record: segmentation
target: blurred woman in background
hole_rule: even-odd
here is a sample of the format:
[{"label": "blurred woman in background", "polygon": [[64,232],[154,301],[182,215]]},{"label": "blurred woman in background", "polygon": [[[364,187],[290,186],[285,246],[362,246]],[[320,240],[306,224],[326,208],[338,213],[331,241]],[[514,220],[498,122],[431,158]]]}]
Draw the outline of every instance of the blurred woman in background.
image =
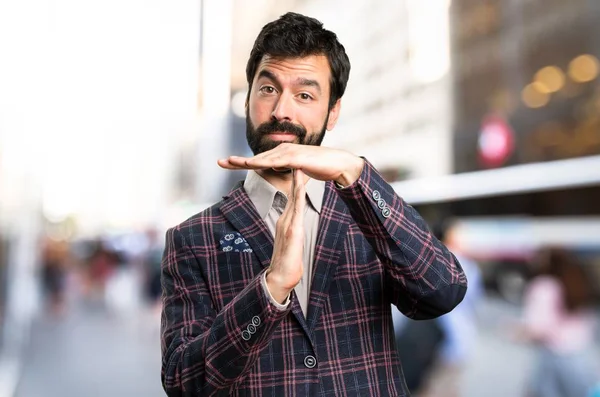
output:
[{"label": "blurred woman in background", "polygon": [[66,301],[65,297],[67,278],[68,244],[64,241],[58,241],[47,238],[43,241],[41,256],[41,284],[46,306],[49,314],[59,317],[65,314],[66,308]]},{"label": "blurred woman in background", "polygon": [[593,284],[572,253],[560,248],[548,248],[541,251],[539,255],[540,274],[532,279],[525,292],[523,324],[519,334],[522,339],[534,343],[537,347],[537,361],[528,385],[528,397],[586,397],[599,376],[593,354],[595,317],[592,312],[594,301]]}]

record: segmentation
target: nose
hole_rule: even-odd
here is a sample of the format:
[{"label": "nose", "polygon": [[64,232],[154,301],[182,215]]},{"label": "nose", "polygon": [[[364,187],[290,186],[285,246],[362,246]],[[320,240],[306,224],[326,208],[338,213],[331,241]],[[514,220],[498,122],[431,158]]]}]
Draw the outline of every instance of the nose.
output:
[{"label": "nose", "polygon": [[278,121],[289,121],[291,122],[294,118],[294,107],[293,98],[285,93],[284,93],[279,96],[272,113],[272,118]]}]

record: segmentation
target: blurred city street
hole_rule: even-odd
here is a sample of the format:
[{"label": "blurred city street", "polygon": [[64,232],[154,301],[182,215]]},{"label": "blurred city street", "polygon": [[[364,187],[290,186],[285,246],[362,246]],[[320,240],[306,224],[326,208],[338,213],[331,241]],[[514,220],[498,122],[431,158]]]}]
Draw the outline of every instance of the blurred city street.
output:
[{"label": "blurred city street", "polygon": [[[143,311],[138,312],[126,319],[108,315],[104,310],[82,306],[73,311],[67,319],[59,321],[46,317],[40,319],[35,322],[31,346],[27,349],[23,371],[17,390],[16,397],[143,396],[164,396],[160,383],[160,361],[157,318]],[[513,343],[503,333],[508,320],[515,319],[518,310],[515,306],[494,298],[488,298],[482,303],[480,321],[480,332],[474,358],[465,373],[464,384],[464,397],[493,397],[522,396],[524,381],[532,362],[532,350],[526,346]]]},{"label": "blurred city street", "polygon": [[473,358],[469,363],[465,373],[463,384],[464,397],[505,397],[510,396],[519,397],[523,395],[525,381],[529,371],[533,357],[531,348],[526,345],[516,344],[508,339],[507,335],[509,322],[517,318],[518,310],[515,306],[497,299],[488,299],[482,302],[479,313],[479,335]]},{"label": "blurred city street", "polygon": [[133,314],[128,318],[113,317],[103,310],[79,307],[61,321],[46,316],[35,321],[31,344],[25,353],[23,371],[16,393],[16,397],[137,396],[164,396],[160,383],[160,350],[157,317],[153,317],[142,310]]}]

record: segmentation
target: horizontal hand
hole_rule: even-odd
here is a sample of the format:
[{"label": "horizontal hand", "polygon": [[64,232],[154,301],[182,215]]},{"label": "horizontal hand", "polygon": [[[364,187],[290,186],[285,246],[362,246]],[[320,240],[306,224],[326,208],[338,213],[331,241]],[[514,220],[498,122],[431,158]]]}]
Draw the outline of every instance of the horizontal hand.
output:
[{"label": "horizontal hand", "polygon": [[357,156],[346,151],[319,146],[306,145],[287,143],[282,143],[273,149],[252,157],[231,156],[226,159],[222,159],[217,162],[222,168],[231,169],[300,169],[309,177],[323,181],[335,181],[344,186],[350,185],[358,179],[364,166],[364,160]]}]

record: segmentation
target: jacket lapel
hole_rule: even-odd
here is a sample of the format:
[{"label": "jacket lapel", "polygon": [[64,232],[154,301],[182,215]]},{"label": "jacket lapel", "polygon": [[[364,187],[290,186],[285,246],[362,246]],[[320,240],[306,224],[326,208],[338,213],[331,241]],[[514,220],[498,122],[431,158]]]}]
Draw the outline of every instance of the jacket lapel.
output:
[{"label": "jacket lapel", "polygon": [[348,208],[338,195],[332,182],[327,182],[319,224],[313,268],[313,276],[308,307],[307,324],[311,335],[317,323],[328,295],[328,290],[342,251],[343,245],[351,219]]},{"label": "jacket lapel", "polygon": [[[243,187],[243,182],[239,182],[231,191],[228,196],[224,196],[220,208],[223,215],[240,233],[246,240],[258,258],[263,268],[269,267],[273,252],[273,246],[274,242],[273,237]],[[291,311],[298,321],[305,332],[310,335],[307,324],[300,305],[292,290],[291,302],[292,306]]]},{"label": "jacket lapel", "polygon": [[[338,262],[351,218],[347,207],[338,196],[332,183],[327,182],[322,209],[320,216],[313,268],[313,277],[310,294],[307,318],[304,317],[298,300],[293,295],[292,304],[292,312],[306,333],[311,336],[324,305],[331,280]],[[259,215],[243,187],[243,182],[239,182],[224,199],[220,207],[222,214],[244,237],[257,256],[263,268],[269,266],[273,252],[273,238],[266,225]]]},{"label": "jacket lapel", "polygon": [[243,182],[239,182],[223,200],[220,209],[225,218],[237,229],[246,240],[258,258],[263,268],[269,266],[272,256],[274,240],[271,234],[243,187]]}]

